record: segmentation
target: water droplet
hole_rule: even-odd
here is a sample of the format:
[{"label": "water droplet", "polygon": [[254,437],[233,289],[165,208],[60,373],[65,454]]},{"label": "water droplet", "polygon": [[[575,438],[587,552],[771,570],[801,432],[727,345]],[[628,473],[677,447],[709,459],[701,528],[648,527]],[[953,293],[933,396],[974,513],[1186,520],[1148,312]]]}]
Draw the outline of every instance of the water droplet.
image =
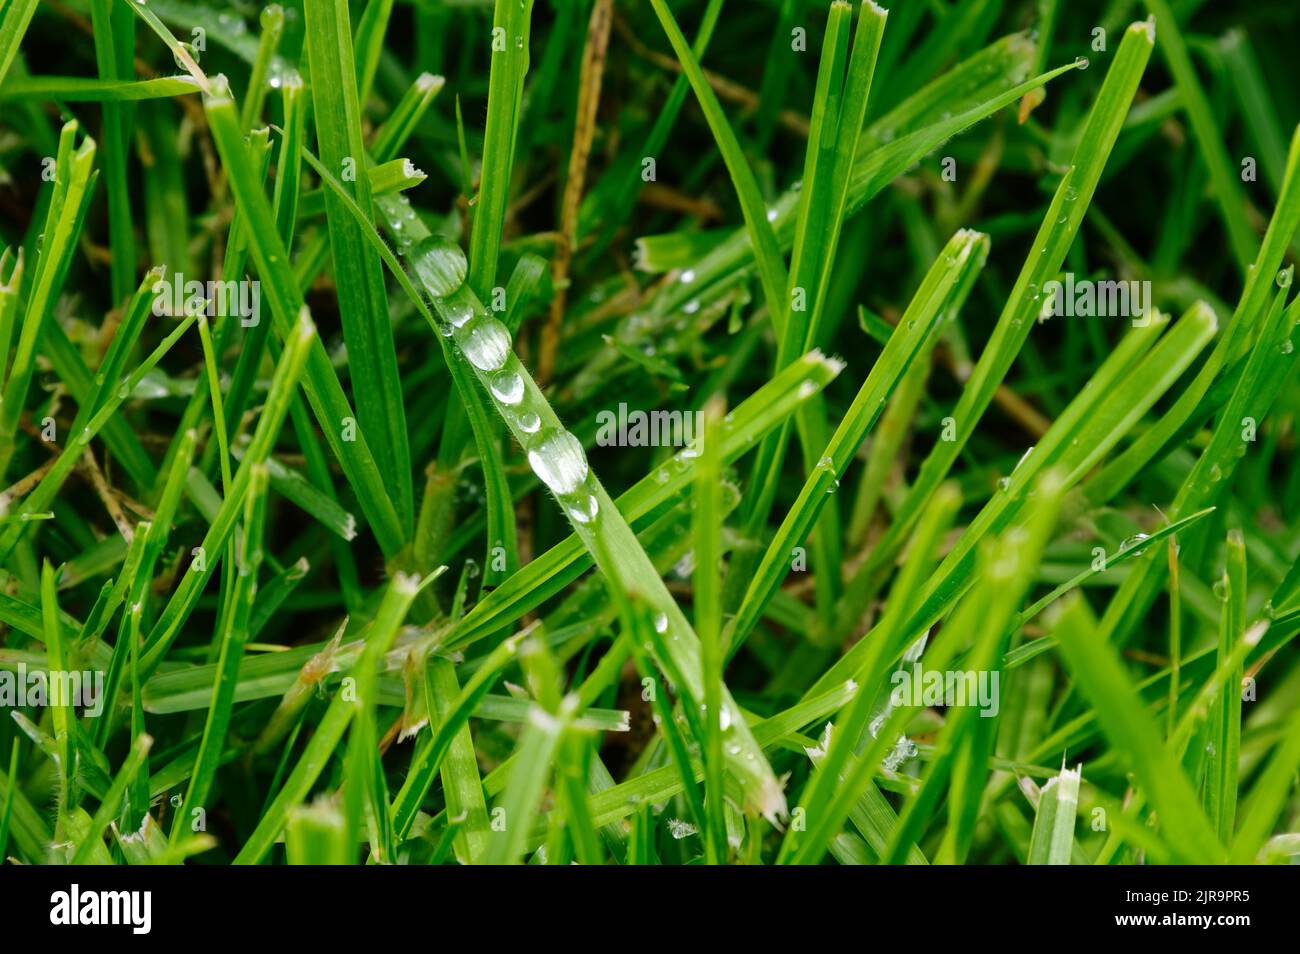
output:
[{"label": "water droplet", "polygon": [[593,522],[599,513],[599,504],[597,498],[590,494],[586,494],[569,502],[566,507],[567,512],[572,519],[581,524],[588,524]]},{"label": "water droplet", "polygon": [[465,573],[468,579],[472,579],[478,577],[480,570],[477,562],[472,558],[467,558],[465,562]]},{"label": "water droplet", "polygon": [[504,324],[492,316],[480,316],[464,329],[459,343],[467,359],[477,368],[482,371],[493,371],[502,367],[511,353],[511,341],[509,333]]},{"label": "water droplet", "polygon": [[1227,602],[1230,590],[1226,575],[1220,577],[1213,585],[1212,590],[1213,594],[1218,601],[1223,602]]},{"label": "water droplet", "polygon": [[700,303],[697,299],[692,299],[683,306],[683,311],[688,314],[693,314],[699,311]]},{"label": "water droplet", "polygon": [[[1148,535],[1144,533],[1138,533],[1124,539],[1119,546],[1119,551],[1124,552],[1138,546],[1148,539]],[[1137,553],[1140,557],[1141,552]]]},{"label": "water droplet", "polygon": [[656,482],[661,485],[668,483],[671,475],[669,473],[666,469],[660,468],[655,475]]},{"label": "water droplet", "polygon": [[174,62],[177,68],[183,70],[187,70],[188,66],[184,57],[187,55],[192,59],[198,59],[194,55],[194,50],[190,43],[182,42],[173,55]]},{"label": "water droplet", "polygon": [[1218,483],[1222,478],[1222,473],[1219,464],[1215,463],[1212,466],[1209,472],[1209,480],[1213,483]]},{"label": "water droplet", "polygon": [[774,222],[778,216],[778,212],[776,208],[769,208],[766,214],[768,222]]},{"label": "water droplet", "polygon": [[1066,202],[1072,202],[1076,200],[1078,195],[1078,192],[1076,188],[1072,186],[1068,186],[1065,191],[1064,198]]},{"label": "water droplet", "polygon": [[1011,482],[1009,477],[1004,476],[998,479],[998,486],[999,490],[1006,492],[1009,489]]},{"label": "water droplet", "polygon": [[545,434],[535,448],[527,453],[530,465],[539,478],[557,495],[567,495],[573,493],[588,476],[588,464],[580,441],[568,431],[558,428]]},{"label": "water droplet", "polygon": [[1285,355],[1293,354],[1294,349],[1293,342],[1289,339],[1284,339],[1280,347],[1280,352]]},{"label": "water droplet", "polygon": [[666,632],[668,628],[668,617],[666,613],[661,612],[656,614],[653,620],[653,624],[656,632],[661,634]]},{"label": "water droplet", "polygon": [[1076,57],[1075,65],[1080,70],[1086,70],[1089,66],[1089,58],[1082,56]]},{"label": "water droplet", "polygon": [[681,283],[686,284],[693,282],[696,276],[694,269],[688,269],[681,272],[680,279]]},{"label": "water droplet", "polygon": [[667,821],[669,832],[672,838],[679,841],[687,837],[698,834],[698,829],[694,825],[679,819],[672,818]]},{"label": "water droplet", "polygon": [[893,749],[888,753],[882,761],[882,768],[891,772],[895,771],[906,761],[917,754],[917,746],[905,736],[900,736],[896,742]]},{"label": "water droplet", "polygon": [[445,308],[445,314],[450,324],[455,328],[462,328],[468,321],[474,317],[474,308],[465,300],[446,303]]},{"label": "water droplet", "polygon": [[517,425],[521,431],[527,434],[533,434],[537,432],[540,427],[540,418],[534,413],[525,411],[520,413],[516,420]]},{"label": "water droplet", "polygon": [[457,245],[439,236],[431,236],[418,243],[411,253],[412,263],[417,276],[429,294],[437,298],[445,298],[462,286],[467,272],[467,262],[463,250]]},{"label": "water droplet", "polygon": [[492,379],[490,387],[491,392],[496,399],[507,405],[515,405],[521,402],[524,392],[524,383],[522,378],[518,373],[507,370],[499,373]]},{"label": "water droplet", "polygon": [[1282,289],[1289,288],[1292,283],[1294,270],[1292,266],[1280,270],[1277,274],[1276,279],[1277,286]]}]

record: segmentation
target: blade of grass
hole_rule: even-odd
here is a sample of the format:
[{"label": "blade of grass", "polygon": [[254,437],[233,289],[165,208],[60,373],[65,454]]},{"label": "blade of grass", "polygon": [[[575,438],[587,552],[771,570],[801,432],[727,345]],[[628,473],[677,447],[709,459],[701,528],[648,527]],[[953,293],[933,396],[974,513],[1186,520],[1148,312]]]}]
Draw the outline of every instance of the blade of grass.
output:
[{"label": "blade of grass", "polygon": [[1070,863],[1074,842],[1074,828],[1077,814],[1081,771],[1080,767],[1074,770],[1062,768],[1061,773],[1049,780],[1040,791],[1026,863],[1032,865],[1065,865]]},{"label": "blade of grass", "polygon": [[1094,701],[1096,720],[1108,740],[1125,759],[1158,814],[1162,836],[1174,856],[1185,863],[1211,863],[1221,858],[1224,853],[1182,770],[1165,747],[1150,717],[1144,712],[1114,646],[1096,641],[1096,632],[1090,632],[1076,595],[1071,593],[1060,604],[1054,627],[1063,659],[1085,696]]},{"label": "blade of grass", "polygon": [[[333,267],[359,429],[367,435],[404,534],[408,536],[413,526],[413,482],[405,414],[383,274],[379,259],[366,243],[357,225],[332,192],[325,199]],[[308,0],[304,5],[306,51],[311,68],[312,106],[322,164],[352,183],[345,189],[364,210],[372,207],[362,127],[347,0]]]},{"label": "blade of grass", "polygon": [[[263,535],[265,523],[268,474],[266,465],[254,465],[245,497],[243,532],[237,552],[237,570],[220,636],[220,654],[216,664],[216,680],[192,774],[182,803],[188,811],[206,804],[225,743],[248,630],[249,619],[257,589],[257,578],[262,560]],[[177,813],[172,828],[171,839],[174,844],[182,837],[184,815]]]},{"label": "blade of grass", "polygon": [[1249,224],[1246,200],[1224,144],[1224,137],[1215,120],[1211,106],[1200,83],[1176,16],[1166,0],[1143,0],[1153,19],[1154,29],[1159,31],[1163,55],[1173,76],[1202,158],[1208,169],[1212,186],[1231,248],[1239,269],[1245,274],[1255,257],[1257,240]]},{"label": "blade of grass", "polygon": [[[235,201],[247,218],[251,252],[268,297],[275,329],[283,341],[292,335],[294,324],[303,308],[303,297],[293,276],[284,242],[279,238],[273,216],[245,150],[233,99],[227,87],[219,85],[213,95],[205,99],[204,105],[217,149],[225,166]],[[322,344],[313,342],[305,374],[304,389],[325,438],[356,493],[359,504],[384,553],[390,557],[401,551],[406,534],[362,429],[352,432],[347,423],[356,419]],[[356,439],[344,440],[345,430]]]},{"label": "blade of grass", "polygon": [[[340,691],[335,694],[311,739],[283,786],[263,814],[256,827],[233,860],[234,864],[258,864],[266,856],[283,827],[289,812],[303,801],[331,758],[361,702]],[[421,588],[429,582],[399,573],[390,581],[367,637],[364,649],[351,669],[354,680],[366,673],[373,673],[391,647],[409,607]]]}]

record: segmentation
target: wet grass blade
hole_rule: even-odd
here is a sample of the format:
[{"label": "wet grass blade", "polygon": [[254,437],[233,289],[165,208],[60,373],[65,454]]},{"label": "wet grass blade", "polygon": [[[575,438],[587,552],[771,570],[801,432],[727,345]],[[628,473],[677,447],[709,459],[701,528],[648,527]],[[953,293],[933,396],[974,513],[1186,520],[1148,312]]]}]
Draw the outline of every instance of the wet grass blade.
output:
[{"label": "wet grass blade", "polygon": [[733,653],[750,631],[790,567],[790,550],[801,542],[811,528],[828,494],[834,493],[857,450],[880,415],[885,404],[923,344],[933,333],[937,323],[952,303],[951,296],[969,269],[979,270],[988,249],[987,237],[980,233],[963,230],[954,235],[930,269],[886,347],[845,414],[766,551],[729,628],[727,646]]},{"label": "wet grass blade", "polygon": [[1062,657],[1085,696],[1094,701],[1097,721],[1108,740],[1121,752],[1159,816],[1163,839],[1174,856],[1185,863],[1204,864],[1221,860],[1224,853],[1183,771],[1165,748],[1160,732],[1142,707],[1114,647],[1098,641],[1074,594],[1063,599],[1054,626]]},{"label": "wet grass blade", "polygon": [[760,281],[773,323],[780,322],[778,315],[784,315],[785,295],[787,276],[783,258],[754,175],[716,96],[703,73],[702,67],[663,0],[650,0],[704,114],[726,164],[739,200],[747,231],[757,263]]},{"label": "wet grass blade", "polygon": [[[223,622],[215,682],[201,741],[183,804],[188,811],[205,805],[224,748],[252,610],[262,558],[268,476],[266,465],[254,465],[245,499],[243,531],[236,553],[235,577]],[[176,841],[183,831],[184,814],[178,814],[172,830],[172,841]]]},{"label": "wet grass blade", "polygon": [[[235,201],[247,218],[251,252],[269,302],[275,329],[282,341],[289,337],[304,306],[302,295],[290,269],[288,253],[278,235],[274,217],[246,153],[234,103],[226,88],[219,87],[204,103],[217,148],[226,167]],[[326,440],[357,495],[358,502],[384,553],[391,556],[400,551],[407,537],[397,511],[385,489],[386,483],[380,473],[379,462],[366,442],[365,431],[355,428],[355,416],[322,344],[314,340],[305,373],[304,389]]]},{"label": "wet grass blade", "polygon": [[1150,11],[1163,55],[1173,76],[1202,158],[1208,169],[1214,193],[1237,265],[1244,274],[1255,257],[1257,240],[1249,224],[1246,201],[1240,185],[1240,180],[1224,146],[1223,133],[1215,120],[1212,108],[1202,88],[1177,19],[1167,0],[1144,0],[1145,6]]},{"label": "wet grass blade", "polygon": [[[409,535],[413,524],[413,482],[407,428],[382,267],[354,221],[334,194],[328,192],[325,199],[332,260],[357,414],[357,427],[367,436],[404,533]],[[311,70],[313,112],[322,164],[345,180],[344,187],[364,210],[372,208],[352,46],[347,0],[309,0],[304,6],[306,49]]]},{"label": "wet grass blade", "polygon": [[1040,791],[1026,863],[1032,865],[1064,865],[1070,863],[1074,842],[1074,830],[1078,805],[1081,768],[1073,770],[1064,769],[1045,784]]},{"label": "wet grass blade", "polygon": [[[234,864],[256,864],[261,862],[282,830],[290,811],[303,801],[331,758],[363,698],[339,691],[335,694],[310,741],[290,774],[234,860]],[[364,649],[352,667],[351,674],[356,684],[372,684],[373,675],[385,654],[390,650],[411,603],[424,583],[399,572],[390,582],[367,635]]]}]

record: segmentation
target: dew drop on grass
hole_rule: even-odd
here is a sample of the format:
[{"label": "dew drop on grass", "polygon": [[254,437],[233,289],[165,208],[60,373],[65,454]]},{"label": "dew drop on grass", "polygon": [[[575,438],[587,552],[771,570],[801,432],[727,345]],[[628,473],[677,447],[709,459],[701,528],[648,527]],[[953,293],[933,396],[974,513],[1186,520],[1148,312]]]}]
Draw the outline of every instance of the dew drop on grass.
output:
[{"label": "dew drop on grass", "polygon": [[899,737],[890,753],[886,755],[882,762],[882,767],[886,770],[892,772],[909,759],[915,757],[918,751],[917,745],[904,735]]},{"label": "dew drop on grass", "polygon": [[839,480],[834,477],[834,460],[829,456],[823,456],[818,462],[817,466],[818,470],[832,474],[831,482],[826,486],[826,494],[834,494],[839,485]]},{"label": "dew drop on grass", "polygon": [[187,70],[188,67],[183,54],[187,54],[193,59],[193,47],[188,43],[182,42],[174,52],[173,58],[176,68],[180,70]]},{"label": "dew drop on grass", "polygon": [[462,328],[474,315],[474,309],[468,302],[458,301],[446,304],[445,315],[453,328]]},{"label": "dew drop on grass", "polygon": [[579,495],[568,503],[566,507],[567,512],[574,521],[583,524],[588,524],[594,522],[599,512],[599,506],[597,498],[590,493]]},{"label": "dew drop on grass", "polygon": [[521,431],[527,434],[534,434],[540,429],[540,418],[534,413],[525,411],[520,413],[516,420],[517,425]]},{"label": "dew drop on grass", "polygon": [[1222,576],[1212,585],[1212,593],[1219,602],[1227,602],[1229,595],[1229,588],[1226,576]]},{"label": "dew drop on grass", "polygon": [[656,632],[661,634],[667,631],[668,627],[668,617],[666,613],[661,612],[656,614],[653,620],[653,624]]},{"label": "dew drop on grass", "polygon": [[681,840],[687,837],[698,834],[698,829],[693,825],[685,821],[674,818],[670,818],[667,823],[670,835],[675,840]]},{"label": "dew drop on grass", "polygon": [[1287,355],[1292,354],[1294,350],[1294,345],[1290,339],[1285,339],[1280,346],[1280,350],[1282,354]]},{"label": "dew drop on grass", "polygon": [[693,269],[687,269],[681,273],[680,278],[681,283],[687,284],[695,280],[696,274]]},{"label": "dew drop on grass", "polygon": [[1276,282],[1278,287],[1282,289],[1288,288],[1292,284],[1293,276],[1293,267],[1287,267],[1279,271],[1276,276]]},{"label": "dew drop on grass", "polygon": [[417,276],[427,291],[436,298],[444,298],[456,291],[464,282],[467,271],[467,262],[464,252],[459,246],[440,236],[429,236],[417,244],[411,253],[412,263]]},{"label": "dew drop on grass", "polygon": [[517,372],[507,370],[499,373],[493,377],[490,387],[491,392],[501,403],[512,406],[520,403],[524,393],[524,383],[522,378]]},{"label": "dew drop on grass", "polygon": [[573,434],[561,428],[556,428],[546,433],[528,453],[529,464],[537,475],[553,493],[563,496],[573,493],[587,477],[588,465],[581,443]]},{"label": "dew drop on grass", "polygon": [[1125,552],[1138,546],[1148,539],[1148,535],[1144,533],[1137,533],[1125,539],[1119,544],[1119,552]]},{"label": "dew drop on grass", "polygon": [[463,328],[459,343],[467,359],[480,371],[494,371],[500,369],[505,363],[511,352],[511,341],[509,333],[504,324],[492,316],[481,316]]}]

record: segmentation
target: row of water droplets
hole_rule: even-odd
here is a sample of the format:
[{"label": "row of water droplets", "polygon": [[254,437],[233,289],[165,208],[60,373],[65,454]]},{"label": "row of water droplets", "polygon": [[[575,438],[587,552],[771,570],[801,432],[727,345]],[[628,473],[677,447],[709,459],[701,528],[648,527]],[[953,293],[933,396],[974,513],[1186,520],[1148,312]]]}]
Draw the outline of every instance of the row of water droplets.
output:
[{"label": "row of water droplets", "polygon": [[526,454],[530,467],[558,500],[568,516],[579,526],[588,527],[597,521],[600,510],[581,441],[558,423],[544,424],[543,416],[553,420],[544,398],[514,354],[512,336],[504,323],[485,309],[463,286],[468,265],[461,247],[435,235],[416,240],[409,237],[418,220],[407,203],[389,220],[400,246],[427,291],[435,298],[441,334],[450,338],[479,375]]},{"label": "row of water droplets", "polygon": [[[461,248],[439,236],[413,237],[426,231],[405,199],[387,205],[388,219],[402,253],[406,255],[426,291],[434,297],[440,333],[451,339],[478,373],[525,452],[531,469],[554,495],[590,548],[595,540],[594,531],[602,513],[581,440],[557,422],[544,397],[515,355],[511,335],[506,325],[482,307],[475,296],[463,287],[468,264]],[[734,716],[725,702],[718,713],[726,754],[752,763],[758,760],[753,751],[746,751],[734,736]],[[680,647],[682,637],[665,611],[657,611],[651,620],[655,631],[671,645]],[[697,451],[688,448],[676,457],[679,466],[686,466]]]}]

